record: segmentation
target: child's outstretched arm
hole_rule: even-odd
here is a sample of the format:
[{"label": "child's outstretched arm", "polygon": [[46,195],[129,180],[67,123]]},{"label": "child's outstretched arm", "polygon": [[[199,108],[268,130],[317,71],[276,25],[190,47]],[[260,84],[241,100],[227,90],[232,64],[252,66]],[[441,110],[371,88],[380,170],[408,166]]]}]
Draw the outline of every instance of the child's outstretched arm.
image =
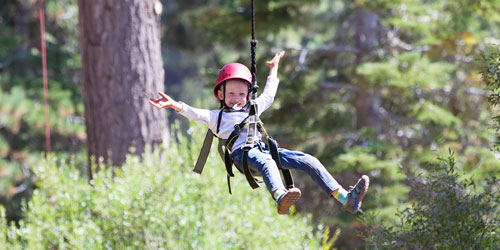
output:
[{"label": "child's outstretched arm", "polygon": [[175,110],[179,114],[189,119],[201,124],[209,126],[212,131],[216,131],[215,129],[217,125],[216,120],[217,122],[217,115],[209,110],[193,108],[185,103],[176,101],[172,98],[159,90],[158,94],[162,97],[159,99],[150,98],[149,103],[155,107],[159,109],[167,108],[171,108]]},{"label": "child's outstretched arm", "polygon": [[269,68],[270,69],[269,76],[273,77],[277,77],[278,66],[280,59],[284,56],[285,52],[286,51],[282,51],[277,53],[276,53],[274,57],[270,60],[265,62],[267,63],[266,64]]},{"label": "child's outstretched arm", "polygon": [[182,111],[182,104],[176,101],[172,98],[164,93],[160,91],[157,93],[163,98],[157,99],[150,98],[150,99],[149,103],[155,107],[160,109],[165,108],[171,108],[178,112]]},{"label": "child's outstretched arm", "polygon": [[281,52],[276,53],[274,57],[270,60],[265,63],[270,69],[266,84],[262,93],[256,100],[257,104],[259,108],[258,109],[259,115],[267,109],[268,109],[273,102],[278,88],[279,80],[277,77],[278,66],[280,59],[284,56],[285,52],[281,50]]}]

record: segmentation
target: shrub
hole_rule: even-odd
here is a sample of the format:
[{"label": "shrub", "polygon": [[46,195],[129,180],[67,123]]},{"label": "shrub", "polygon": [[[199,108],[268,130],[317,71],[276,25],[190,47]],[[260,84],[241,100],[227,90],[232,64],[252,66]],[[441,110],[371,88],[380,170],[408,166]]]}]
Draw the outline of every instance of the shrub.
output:
[{"label": "shrub", "polygon": [[370,231],[366,239],[369,248],[380,249],[498,249],[500,245],[500,217],[498,204],[500,200],[498,176],[493,176],[482,185],[478,185],[470,180],[460,181],[460,176],[455,170],[456,166],[453,154],[452,153],[445,159],[440,159],[441,163],[430,166],[429,176],[420,176],[410,179],[413,189],[414,202],[411,207],[398,213],[400,223],[394,222],[392,226],[383,225],[374,215],[368,216],[365,222],[369,225]]},{"label": "shrub", "polygon": [[[185,137],[180,137],[178,146],[172,143],[166,152],[162,153],[158,150],[143,155],[142,162],[138,156],[129,156],[122,168],[106,169],[99,171],[90,183],[86,178],[81,176],[73,164],[62,164],[53,156],[37,165],[34,170],[39,179],[38,188],[25,208],[25,214],[18,227],[7,224],[4,216],[0,220],[0,245],[12,249],[312,249],[318,249],[321,239],[314,231],[308,218],[296,216],[278,216],[274,202],[264,187],[253,192],[241,174],[232,180],[233,195],[228,195],[225,169],[213,149],[205,169],[201,176],[192,172],[193,162],[201,145],[199,141],[189,142]],[[195,126],[193,138],[201,138],[200,128]]]}]

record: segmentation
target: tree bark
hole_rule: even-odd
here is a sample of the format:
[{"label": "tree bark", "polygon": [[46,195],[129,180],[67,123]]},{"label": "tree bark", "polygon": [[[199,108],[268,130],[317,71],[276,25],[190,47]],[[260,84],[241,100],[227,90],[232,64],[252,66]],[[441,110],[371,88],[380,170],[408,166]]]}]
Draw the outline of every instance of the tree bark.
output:
[{"label": "tree bark", "polygon": [[[365,56],[374,50],[379,43],[379,39],[378,35],[380,18],[376,13],[365,10],[356,10],[352,15],[354,30],[355,28],[355,43],[358,51],[356,61],[358,66],[365,60]],[[378,89],[360,88],[356,93],[354,104],[356,111],[356,128],[370,127],[379,132],[382,128],[383,116],[383,109],[381,106],[381,97]]]},{"label": "tree bark", "polygon": [[[156,92],[163,89],[164,73],[161,52],[159,28],[160,13],[156,13],[154,6],[159,1],[147,0],[122,0],[118,1],[78,0],[79,12],[79,26],[82,63],[83,96],[85,108],[85,117],[89,163],[98,163],[98,158],[102,158],[106,162],[118,166],[123,163],[130,147],[134,147],[137,154],[143,154],[146,145],[155,146],[162,142],[168,142],[168,128],[167,119],[163,111],[154,109],[148,102],[150,97],[156,96]],[[97,158],[92,160],[93,156]]]}]

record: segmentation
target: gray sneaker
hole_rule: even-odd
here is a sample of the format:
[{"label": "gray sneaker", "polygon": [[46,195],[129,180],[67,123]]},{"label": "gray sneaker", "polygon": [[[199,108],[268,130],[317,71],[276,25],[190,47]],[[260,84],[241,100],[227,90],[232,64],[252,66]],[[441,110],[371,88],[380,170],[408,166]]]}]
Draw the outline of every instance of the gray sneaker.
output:
[{"label": "gray sneaker", "polygon": [[278,198],[277,202],[277,206],[278,214],[288,214],[290,210],[290,207],[294,204],[300,199],[301,195],[301,191],[297,188],[292,188],[288,190]]},{"label": "gray sneaker", "polygon": [[345,205],[346,210],[352,213],[357,213],[361,207],[362,201],[368,189],[369,185],[369,177],[365,175],[363,175],[357,182],[348,192],[348,200],[346,206]]}]

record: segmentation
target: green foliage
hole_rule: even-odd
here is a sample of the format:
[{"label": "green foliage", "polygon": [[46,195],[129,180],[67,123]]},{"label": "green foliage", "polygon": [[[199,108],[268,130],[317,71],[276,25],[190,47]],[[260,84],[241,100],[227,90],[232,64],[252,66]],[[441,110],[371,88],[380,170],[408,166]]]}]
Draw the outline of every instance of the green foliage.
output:
[{"label": "green foliage", "polygon": [[[30,166],[39,160],[41,152],[45,151],[45,121],[40,45],[40,35],[38,13],[38,2],[22,1],[11,1],[0,6],[0,139],[0,173],[20,173],[20,166]],[[60,155],[73,154],[82,151],[84,140],[86,136],[83,120],[83,105],[79,86],[77,85],[80,63],[80,57],[78,53],[77,19],[77,6],[75,1],[65,0],[46,0],[46,36],[49,100],[49,114],[52,151]],[[7,219],[12,220],[19,220],[22,213],[19,209],[21,199],[28,199],[32,190],[32,184],[24,191],[13,195],[11,190],[19,190],[17,185],[25,181],[22,173],[17,175],[0,174],[0,180],[3,184],[0,190],[0,201],[7,209]]]},{"label": "green foliage", "polygon": [[361,64],[357,68],[357,73],[363,77],[363,83],[373,86],[387,85],[396,87],[407,88],[413,88],[418,87],[427,90],[441,88],[447,85],[451,79],[450,75],[455,67],[449,63],[441,62],[432,62],[427,58],[416,52],[405,52],[390,59],[386,62],[370,62]]},{"label": "green foliage", "polygon": [[[275,203],[264,188],[251,190],[242,175],[233,179],[233,195],[228,195],[225,169],[214,149],[211,153],[205,169],[201,176],[191,171],[194,158],[201,144],[200,140],[190,141],[184,137],[178,137],[179,145],[171,144],[167,152],[162,153],[158,150],[144,154],[142,163],[138,156],[129,156],[121,169],[105,169],[98,172],[90,183],[78,171],[72,164],[61,163],[56,157],[52,156],[36,165],[34,169],[39,178],[38,187],[26,208],[25,219],[19,222],[20,227],[8,226],[4,218],[0,219],[0,245],[12,249],[54,248],[61,249],[247,249],[318,249],[322,237],[316,234],[308,219],[294,215],[278,216]],[[203,138],[201,127],[194,127],[189,131],[194,138]]]},{"label": "green foliage", "polygon": [[323,234],[322,249],[325,250],[337,250],[337,248],[333,248],[333,246],[338,238],[340,234],[341,231],[338,227],[335,231],[332,237],[330,239],[330,229],[331,228],[327,227],[323,230]]},{"label": "green foliage", "polygon": [[16,34],[15,30],[11,27],[4,25],[0,22],[0,42],[3,46],[0,47],[0,57],[4,57],[6,55],[10,48],[21,42],[22,40],[20,35]]},{"label": "green foliage", "polygon": [[[199,37],[201,43],[210,43],[214,40],[219,41],[226,41],[239,42],[244,37],[250,37],[251,33],[251,2],[247,0],[245,1],[224,1],[216,5],[209,5],[202,7],[183,13],[184,17],[194,29],[201,31],[211,31],[209,32],[204,32],[203,36]],[[289,25],[292,20],[300,14],[300,9],[305,5],[311,4],[311,1],[297,0],[275,0],[271,1],[258,1],[255,6],[256,29],[260,34],[267,33],[277,32],[280,27]]]},{"label": "green foliage", "polygon": [[[424,1],[404,0],[400,6],[392,5],[392,12],[394,15],[385,19],[384,23],[391,25],[413,39],[417,39],[417,44],[438,44],[447,39],[453,39],[468,34],[474,33],[478,34],[480,30],[495,28],[499,21],[497,15],[492,13],[498,13],[498,0],[489,0],[477,1],[473,0],[445,1]],[[374,2],[384,2],[387,0],[382,0]],[[473,39],[476,43],[478,39]]]},{"label": "green foliage", "polygon": [[498,47],[495,51],[487,52],[483,53],[482,57],[484,64],[482,71],[483,78],[486,83],[488,87],[489,92],[489,96],[488,100],[491,105],[496,111],[496,116],[492,118],[495,122],[494,126],[496,130],[497,134],[496,149],[499,150],[500,148],[500,135],[498,132],[500,129],[500,116],[498,111],[500,107],[500,51]]},{"label": "green foliage", "polygon": [[394,1],[386,0],[373,1],[363,0],[355,0],[354,2],[356,6],[357,7],[374,10],[375,11],[379,11],[381,12],[389,10],[397,7],[409,1],[405,0],[398,0]]},{"label": "green foliage", "polygon": [[412,108],[412,114],[420,121],[424,123],[432,123],[446,127],[449,127],[460,122],[460,119],[453,115],[448,109],[440,107],[439,106],[429,102],[422,103],[416,103]]},{"label": "green foliage", "polygon": [[446,159],[440,159],[440,163],[429,166],[428,176],[418,175],[410,180],[410,185],[415,186],[412,196],[414,199],[411,207],[400,211],[397,215],[400,221],[396,221],[391,225],[386,225],[374,214],[367,217],[365,221],[370,227],[370,232],[366,239],[369,248],[382,249],[498,249],[500,240],[500,210],[498,206],[500,198],[499,174],[493,175],[485,182],[477,183],[471,180],[460,181],[460,175],[456,168],[455,156],[451,153]]}]

